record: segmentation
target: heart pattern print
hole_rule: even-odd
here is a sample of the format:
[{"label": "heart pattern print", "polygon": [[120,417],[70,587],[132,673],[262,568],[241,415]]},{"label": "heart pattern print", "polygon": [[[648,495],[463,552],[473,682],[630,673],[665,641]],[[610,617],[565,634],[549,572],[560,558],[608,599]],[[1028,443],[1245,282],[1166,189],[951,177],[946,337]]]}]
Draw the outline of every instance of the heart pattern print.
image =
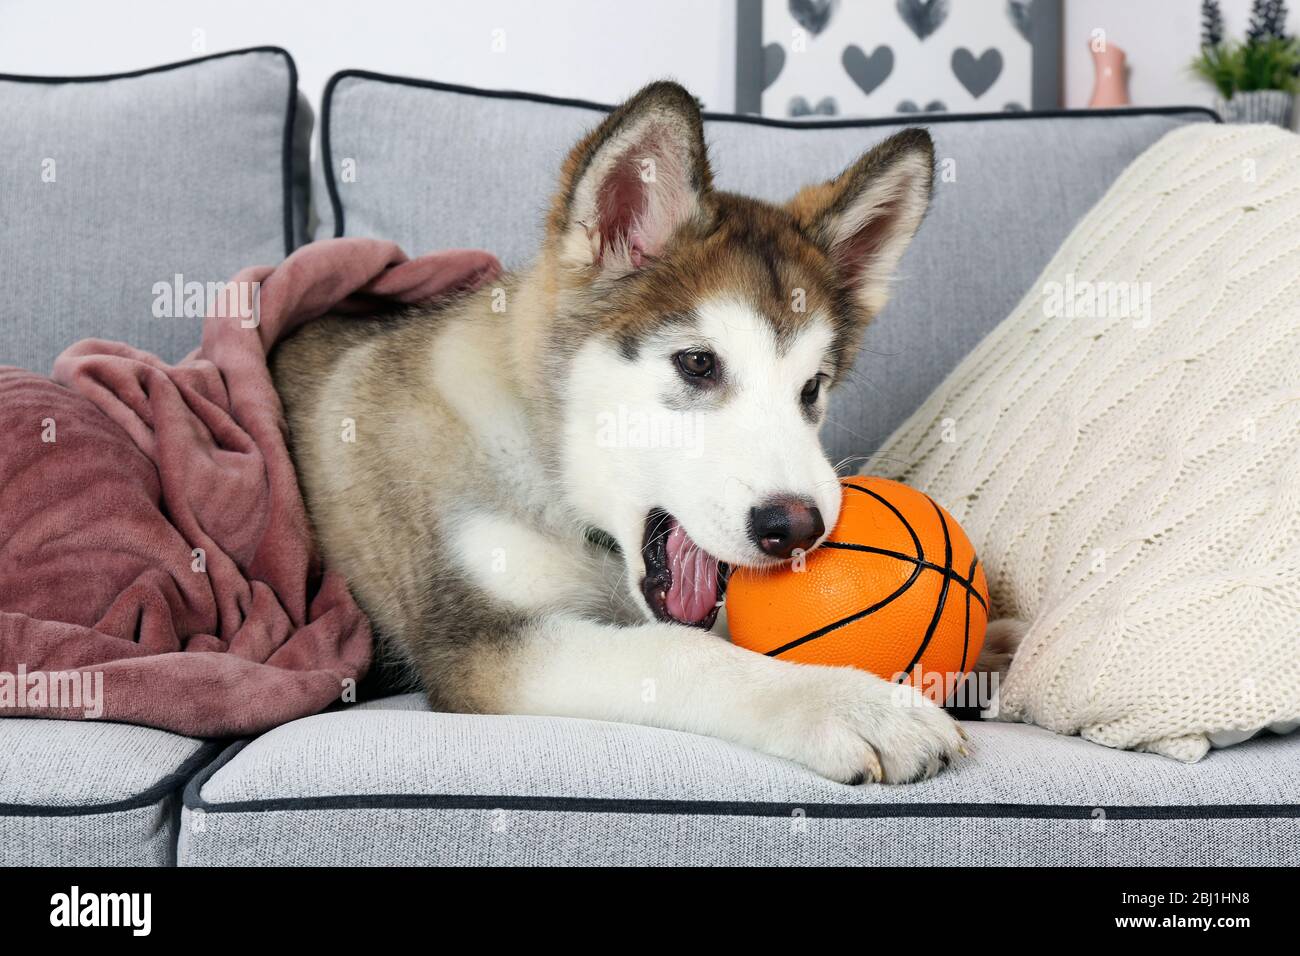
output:
[{"label": "heart pattern print", "polygon": [[891,49],[886,46],[877,47],[869,57],[857,45],[850,45],[843,51],[842,62],[845,71],[859,88],[868,95],[880,86],[889,76],[893,69],[894,57]]},{"label": "heart pattern print", "polygon": [[1033,25],[1044,4],[1059,4],[1060,0],[1023,0],[959,4],[944,0],[895,0],[893,4],[845,2],[838,0],[762,0],[763,114],[797,117],[864,117],[949,112],[989,112],[1024,109],[1021,104],[1033,101]]},{"label": "heart pattern print", "polygon": [[977,58],[967,49],[963,47],[953,51],[951,63],[953,73],[969,93],[976,98],[982,96],[996,81],[1001,73],[1003,64],[1001,55],[997,49],[990,48]]},{"label": "heart pattern print", "polygon": [[788,115],[792,117],[811,116],[835,116],[838,112],[835,100],[829,96],[824,98],[816,104],[810,104],[803,96],[796,96],[791,101],[788,108]]},{"label": "heart pattern print", "polygon": [[820,34],[827,24],[836,4],[836,0],[789,0],[789,11],[794,20],[805,30],[813,35]]},{"label": "heart pattern print", "polygon": [[948,0],[897,0],[896,6],[899,15],[919,40],[924,40],[933,33],[942,25],[948,14]]}]

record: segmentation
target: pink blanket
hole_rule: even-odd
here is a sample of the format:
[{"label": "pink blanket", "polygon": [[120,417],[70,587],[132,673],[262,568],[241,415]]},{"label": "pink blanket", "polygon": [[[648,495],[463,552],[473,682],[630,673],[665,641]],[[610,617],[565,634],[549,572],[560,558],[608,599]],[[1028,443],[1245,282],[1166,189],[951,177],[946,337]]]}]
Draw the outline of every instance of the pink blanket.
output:
[{"label": "pink blanket", "polygon": [[321,710],[340,700],[369,667],[370,627],[340,576],[320,566],[285,441],[283,412],[265,362],[272,345],[299,325],[320,315],[373,311],[376,297],[417,303],[494,279],[500,265],[486,252],[454,251],[408,260],[394,244],[374,240],[339,239],[309,244],[275,268],[247,268],[232,281],[260,285],[258,322],[208,313],[200,348],[174,367],[132,346],[97,340],[82,340],[57,358],[52,380],[13,368],[0,368],[0,716],[103,717],[198,736],[248,735]]}]

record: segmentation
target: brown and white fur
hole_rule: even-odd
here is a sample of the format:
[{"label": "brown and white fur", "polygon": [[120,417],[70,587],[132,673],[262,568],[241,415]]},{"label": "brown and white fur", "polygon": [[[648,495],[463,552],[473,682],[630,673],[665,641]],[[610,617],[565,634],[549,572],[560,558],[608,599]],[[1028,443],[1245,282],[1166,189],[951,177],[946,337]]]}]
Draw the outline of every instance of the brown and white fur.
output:
[{"label": "brown and white fur", "polygon": [[[886,302],[889,277],[927,210],[934,154],[927,132],[907,129],[870,150],[832,181],[810,186],[779,207],[713,189],[697,103],[675,83],[655,83],[642,90],[575,146],[563,168],[541,250],[530,269],[438,308],[374,321],[326,320],[311,324],[277,350],[272,363],[305,496],[325,559],[342,572],[376,627],[384,653],[410,669],[436,708],[467,712],[566,716],[629,722],[712,735],[805,765],[834,780],[904,782],[931,776],[963,748],[957,723],[916,693],[857,670],[794,664],[742,650],[709,631],[715,613],[680,612],[706,585],[680,581],[691,567],[721,596],[727,566],[773,567],[793,552],[779,530],[755,529],[755,515],[774,513],[803,526],[802,543],[814,547],[835,523],[841,491],[817,438],[829,389],[849,371],[862,329]],[[689,415],[691,447],[650,447],[598,437],[620,415]],[[664,552],[660,534],[677,528],[677,551]],[[355,441],[339,440],[346,419],[355,421]],[[593,542],[594,528],[618,547]]]}]

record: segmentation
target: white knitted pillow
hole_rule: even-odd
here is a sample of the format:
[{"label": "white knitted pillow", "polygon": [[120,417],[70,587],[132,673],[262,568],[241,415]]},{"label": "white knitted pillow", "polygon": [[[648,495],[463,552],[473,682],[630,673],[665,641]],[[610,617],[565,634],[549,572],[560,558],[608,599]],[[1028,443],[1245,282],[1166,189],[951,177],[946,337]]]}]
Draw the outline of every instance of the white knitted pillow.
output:
[{"label": "white knitted pillow", "polygon": [[1192,762],[1205,754],[1211,733],[1252,730],[1300,717],[1300,137],[1274,128],[1193,125],[1169,134],[1132,164],[1075,230],[1011,316],[983,341],[887,443],[869,469],[921,487],[949,508],[976,542],[987,573],[995,615],[1027,621],[1026,637],[1001,687],[1000,714],[1115,747],[1149,750]]}]

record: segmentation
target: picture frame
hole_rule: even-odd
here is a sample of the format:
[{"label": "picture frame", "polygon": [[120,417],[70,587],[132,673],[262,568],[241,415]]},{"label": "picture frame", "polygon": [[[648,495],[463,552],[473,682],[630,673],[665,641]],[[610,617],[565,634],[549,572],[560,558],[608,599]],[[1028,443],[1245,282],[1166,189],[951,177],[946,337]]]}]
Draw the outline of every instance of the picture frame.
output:
[{"label": "picture frame", "polygon": [[[1055,110],[1061,105],[1062,0],[1012,0],[960,6],[947,0],[894,0],[888,3],[850,3],[839,0],[736,0],[736,113],[775,117],[856,118],[920,112],[995,112],[1005,110]],[[801,73],[803,81],[791,78],[792,71]]]}]

